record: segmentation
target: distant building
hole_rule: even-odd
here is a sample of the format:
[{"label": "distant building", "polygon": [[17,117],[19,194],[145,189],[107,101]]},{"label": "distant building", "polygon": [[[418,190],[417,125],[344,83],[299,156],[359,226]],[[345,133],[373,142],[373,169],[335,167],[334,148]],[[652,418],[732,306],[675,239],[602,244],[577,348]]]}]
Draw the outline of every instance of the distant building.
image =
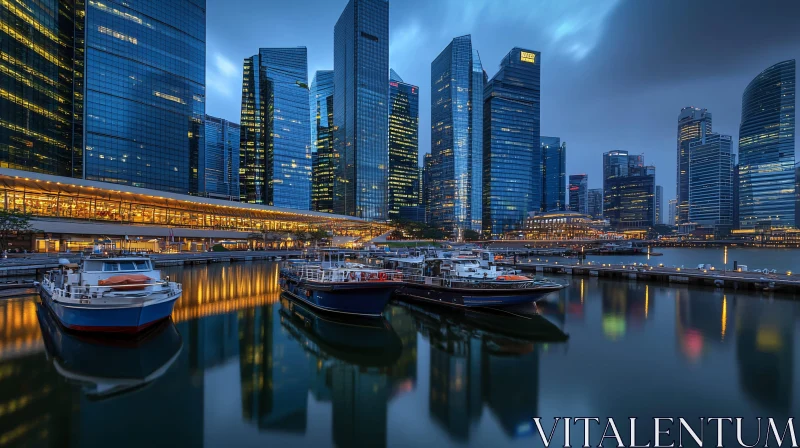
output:
[{"label": "distant building", "polygon": [[794,227],[795,223],[795,75],[796,69],[794,60],[787,60],[771,66],[754,78],[744,91],[742,99],[742,114],[739,135],[739,212],[741,229],[751,229],[769,221],[772,227]]},{"label": "distant building", "polygon": [[200,193],[212,197],[217,197],[239,201],[240,193],[239,169],[240,143],[240,125],[223,119],[205,115],[205,140],[203,181]]},{"label": "distant building", "polygon": [[431,223],[431,199],[432,195],[431,193],[432,175],[435,168],[434,157],[429,153],[425,153],[422,171],[422,179],[421,183],[422,187],[422,205],[425,210],[426,223]]},{"label": "distant building", "polygon": [[547,137],[543,136],[539,138],[541,142],[542,166],[542,183],[543,181],[542,193],[541,212],[549,212],[564,211],[566,208],[566,175],[565,171],[566,165],[566,143],[560,141],[560,137]]},{"label": "distant building", "polygon": [[610,221],[611,226],[621,230],[639,230],[652,227],[655,223],[656,199],[655,166],[644,166],[643,156],[631,156],[625,151],[612,151],[603,155],[604,189],[604,218]]},{"label": "distant building", "polygon": [[482,220],[483,130],[483,109],[484,75],[479,55],[472,47],[471,36],[465,35],[453,39],[431,64],[431,154],[434,159],[431,163],[433,170],[426,188],[430,189],[429,218],[431,224],[448,232],[464,229],[480,230]]},{"label": "distant building", "polygon": [[603,216],[603,189],[588,189],[588,214],[594,219],[601,219]]},{"label": "distant building", "polygon": [[398,211],[397,219],[404,221],[408,221],[420,223],[425,223],[425,210],[423,206],[418,205],[416,206],[401,206]]},{"label": "distant building", "polygon": [[241,138],[240,147],[240,192],[242,201],[251,203],[303,210],[309,210],[311,199],[311,169],[309,93],[307,83],[307,51],[305,47],[288,48],[261,48],[257,54],[244,60],[243,73]]},{"label": "distant building", "polygon": [[419,87],[405,83],[395,71],[391,70],[389,84],[389,179],[388,183],[389,205],[389,219],[400,217],[400,208],[405,207],[419,207],[418,129]]},{"label": "distant building", "polygon": [[720,228],[731,230],[733,223],[733,174],[734,168],[732,148],[732,141],[730,136],[712,133],[704,135],[700,140],[693,140],[690,144],[690,163],[689,176],[690,180],[689,215],[689,222],[709,227]]},{"label": "distant building", "polygon": [[584,174],[569,175],[569,210],[575,212],[582,214],[589,214],[589,200],[588,175]]},{"label": "distant building", "polygon": [[655,220],[655,224],[664,224],[663,219],[664,219],[663,206],[663,190],[662,186],[656,186],[655,204],[655,214],[656,212]]},{"label": "distant building", "polygon": [[540,89],[541,53],[514,47],[503,59],[499,71],[486,86],[484,93],[484,112],[483,215],[483,228],[485,235],[495,237],[520,228],[528,212],[541,210],[541,180],[542,176],[540,146]]},{"label": "distant building", "polygon": [[670,199],[668,203],[667,221],[666,224],[671,225],[676,225],[677,215],[677,199]]},{"label": "distant building", "polygon": [[335,171],[338,156],[334,150],[333,137],[334,126],[333,113],[334,75],[333,70],[321,70],[316,72],[311,84],[310,95],[311,144],[312,166],[311,210],[333,214],[333,202]]},{"label": "distant building", "polygon": [[693,107],[683,107],[680,112],[678,119],[677,144],[677,185],[676,189],[677,199],[677,223],[682,224],[689,221],[689,197],[690,193],[689,168],[690,159],[689,146],[691,142],[697,139],[701,139],[712,131],[712,114],[705,109]]},{"label": "distant building", "polygon": [[604,233],[601,229],[597,228],[592,218],[588,215],[581,213],[571,211],[535,214],[526,218],[523,231],[525,239],[534,240],[558,240],[591,239],[602,238]]},{"label": "distant building", "polygon": [[384,220],[388,218],[388,168],[389,164],[388,137],[389,92],[386,84],[389,71],[389,4],[387,0],[350,0],[340,16],[334,28],[334,147],[339,156],[336,177],[343,180],[335,182],[334,207],[335,213],[373,219]]},{"label": "distant building", "polygon": [[740,204],[740,198],[739,167],[738,163],[735,163],[733,171],[733,183],[732,187],[733,193],[733,229],[740,229],[740,214],[739,210]]}]

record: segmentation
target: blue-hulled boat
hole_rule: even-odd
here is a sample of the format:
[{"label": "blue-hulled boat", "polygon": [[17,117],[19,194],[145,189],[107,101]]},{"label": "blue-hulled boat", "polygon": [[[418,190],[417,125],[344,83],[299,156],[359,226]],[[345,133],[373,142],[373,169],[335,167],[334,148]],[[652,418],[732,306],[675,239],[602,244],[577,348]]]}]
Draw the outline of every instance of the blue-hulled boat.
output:
[{"label": "blue-hulled boat", "polygon": [[60,267],[47,272],[43,281],[36,285],[43,302],[63,326],[70,330],[96,332],[125,333],[137,333],[169,317],[177,300],[182,295],[182,286],[178,283],[162,280],[160,272],[153,268],[152,260],[146,257],[90,257],[82,260],[80,265],[70,264],[68,260],[62,260]]},{"label": "blue-hulled boat", "polygon": [[376,317],[381,315],[394,290],[401,286],[401,276],[397,272],[348,263],[333,265],[312,264],[301,262],[293,262],[280,270],[280,284],[283,291],[293,297],[319,310],[349,315],[368,316]]}]

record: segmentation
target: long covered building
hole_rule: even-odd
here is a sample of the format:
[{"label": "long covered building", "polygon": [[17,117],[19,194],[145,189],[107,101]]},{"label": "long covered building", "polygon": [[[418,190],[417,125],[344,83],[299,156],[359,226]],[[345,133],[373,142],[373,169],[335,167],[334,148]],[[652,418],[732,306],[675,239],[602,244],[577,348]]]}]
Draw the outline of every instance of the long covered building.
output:
[{"label": "long covered building", "polygon": [[6,210],[14,210],[31,215],[34,232],[28,237],[12,242],[21,250],[53,251],[82,250],[95,246],[99,242],[106,244],[139,244],[138,248],[152,250],[184,250],[207,248],[213,243],[223,241],[245,241],[255,238],[260,242],[298,232],[324,229],[334,236],[349,236],[369,239],[387,231],[388,226],[359,218],[308,211],[302,211],[255,204],[248,204],[71,178],[0,168],[0,207]]}]

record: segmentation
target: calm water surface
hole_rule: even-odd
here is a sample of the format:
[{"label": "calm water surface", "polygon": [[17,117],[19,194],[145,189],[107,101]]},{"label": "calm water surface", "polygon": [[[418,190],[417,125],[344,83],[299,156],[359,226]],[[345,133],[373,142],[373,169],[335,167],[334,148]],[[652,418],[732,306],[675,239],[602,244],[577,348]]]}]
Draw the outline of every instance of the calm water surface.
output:
[{"label": "calm water surface", "polygon": [[[569,287],[538,305],[514,309],[516,316],[478,316],[398,303],[386,308],[386,324],[369,326],[342,324],[300,309],[279,295],[276,264],[245,263],[167,270],[168,274],[185,285],[173,317],[174,323],[162,327],[139,345],[84,339],[62,332],[32,296],[0,299],[0,446],[151,446],[541,446],[529,419],[534,416],[597,416],[601,418],[730,416],[786,418],[797,414],[800,397],[800,304],[763,295],[726,294],[710,289],[676,288],[575,277]],[[573,445],[582,443],[582,431],[575,430]]]}]

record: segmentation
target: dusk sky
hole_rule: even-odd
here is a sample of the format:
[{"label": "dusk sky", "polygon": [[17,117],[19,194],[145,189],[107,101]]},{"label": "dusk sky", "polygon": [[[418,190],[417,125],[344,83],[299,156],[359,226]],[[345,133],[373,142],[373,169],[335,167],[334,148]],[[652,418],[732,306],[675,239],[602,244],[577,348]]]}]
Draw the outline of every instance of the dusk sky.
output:
[{"label": "dusk sky", "polygon": [[[657,184],[664,186],[665,200],[675,197],[676,132],[678,112],[685,106],[705,107],[713,113],[713,131],[730,135],[737,141],[743,89],[756,75],[770,65],[788,59],[800,59],[800,0],[701,0],[390,0],[390,65],[406,82],[420,86],[420,113],[419,136],[420,155],[430,151],[430,63],[454,37],[469,33],[490,78],[494,75],[502,57],[515,46],[541,51],[542,75],[541,135],[561,137],[567,144],[567,174],[588,173],[590,188],[602,187],[602,152],[616,149],[645,154],[645,162],[657,166]],[[240,122],[242,60],[256,53],[259,47],[307,46],[310,80],[316,70],[333,69],[333,28],[348,0],[207,0],[207,114]]]}]

